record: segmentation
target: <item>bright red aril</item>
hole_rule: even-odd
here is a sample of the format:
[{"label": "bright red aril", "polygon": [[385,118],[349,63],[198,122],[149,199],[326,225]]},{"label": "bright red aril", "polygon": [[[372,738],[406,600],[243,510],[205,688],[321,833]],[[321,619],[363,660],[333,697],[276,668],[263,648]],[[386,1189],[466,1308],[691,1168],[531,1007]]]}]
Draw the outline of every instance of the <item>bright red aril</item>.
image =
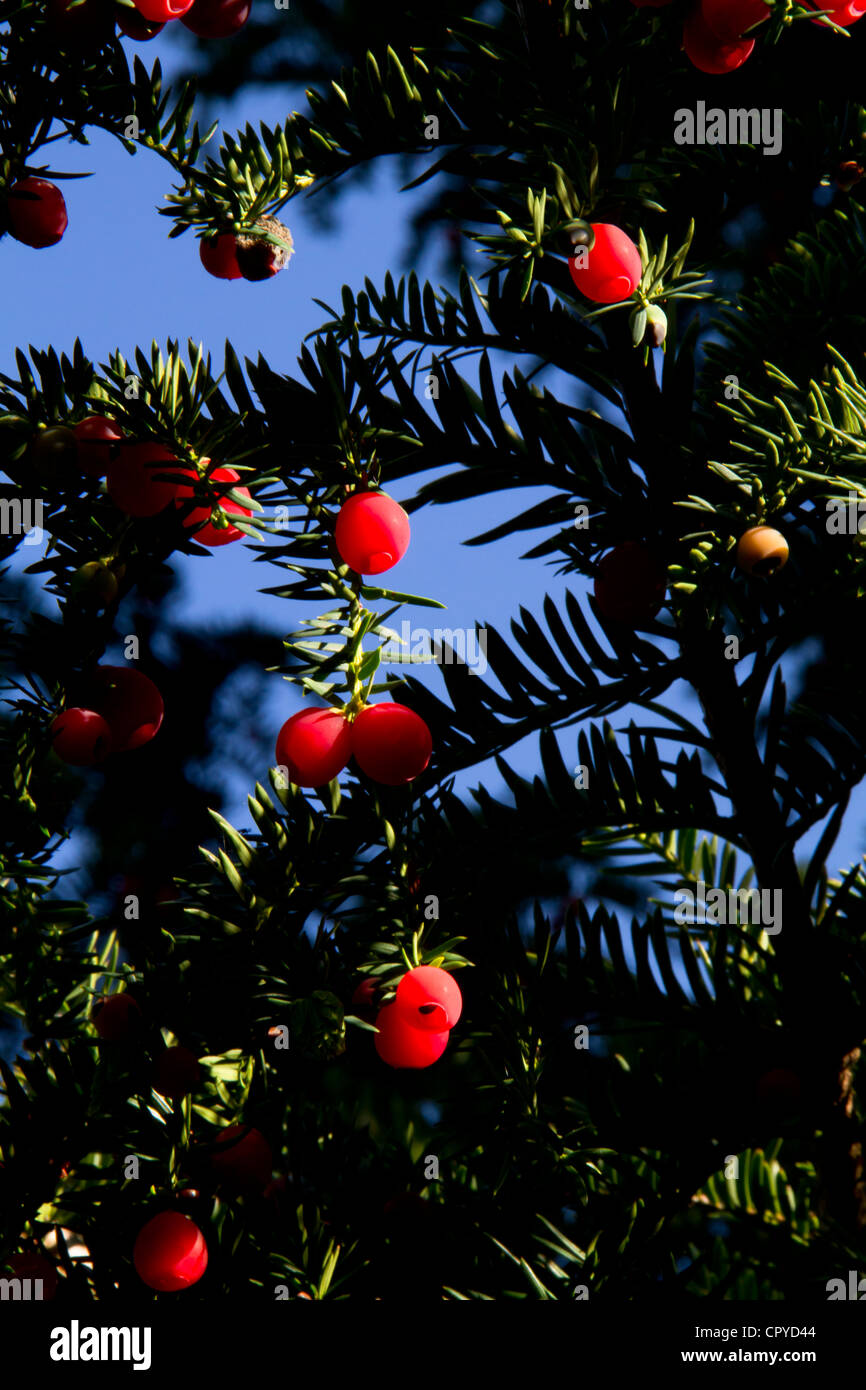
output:
[{"label": "bright red aril", "polygon": [[203,1233],[190,1218],[177,1211],[166,1211],[155,1216],[142,1227],[135,1242],[132,1261],[139,1276],[147,1286],[161,1292],[179,1291],[197,1283],[206,1271],[208,1260],[207,1246]]},{"label": "bright red aril", "polygon": [[432,751],[432,735],[424,720],[412,710],[399,703],[367,705],[357,716],[351,726],[351,751],[360,769],[374,780],[385,785],[395,786],[410,782],[427,767]]},{"label": "bright red aril", "polygon": [[343,505],[338,516],[335,529],[335,543],[342,560],[359,574],[379,574],[393,567],[405,555],[410,539],[409,518],[403,508],[393,499],[385,494],[376,492],[354,493]]},{"label": "bright red aril", "polygon": [[312,787],[322,786],[331,781],[346,765],[352,754],[352,740],[351,729],[341,710],[316,708],[299,711],[288,719],[279,732],[276,748],[276,765],[286,767],[291,781],[298,785]]},{"label": "bright red aril", "polygon": [[54,752],[65,762],[73,766],[92,766],[102,761],[112,750],[112,737],[110,727],[102,716],[93,710],[78,707],[74,707],[64,711],[53,720],[50,730]]}]

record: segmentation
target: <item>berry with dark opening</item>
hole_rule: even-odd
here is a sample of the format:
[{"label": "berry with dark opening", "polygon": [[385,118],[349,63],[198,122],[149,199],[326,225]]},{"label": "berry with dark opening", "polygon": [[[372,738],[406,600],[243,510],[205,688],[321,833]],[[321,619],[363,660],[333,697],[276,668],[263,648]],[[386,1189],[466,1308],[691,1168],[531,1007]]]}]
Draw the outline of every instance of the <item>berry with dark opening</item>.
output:
[{"label": "berry with dark opening", "polygon": [[165,1049],[157,1058],[153,1066],[152,1087],[161,1095],[169,1099],[178,1100],[190,1093],[196,1087],[201,1075],[201,1068],[198,1060],[191,1050],[182,1046],[173,1046]]},{"label": "berry with dark opening", "polygon": [[188,1217],[177,1211],[167,1211],[158,1214],[144,1225],[137,1236],[133,1251],[133,1262],[138,1275],[148,1287],[161,1292],[173,1292],[188,1288],[198,1282],[205,1273],[208,1262],[208,1250],[202,1230]]},{"label": "berry with dark opening", "polygon": [[591,223],[595,239],[592,249],[579,248],[574,256],[569,258],[569,269],[576,287],[592,302],[607,304],[620,302],[630,297],[640,284],[642,269],[640,253],[634,242],[616,225],[604,223]]},{"label": "berry with dark opening", "polygon": [[316,708],[303,710],[290,717],[282,727],[278,735],[276,747],[276,765],[287,768],[290,780],[297,785],[311,787],[324,786],[340,773],[348,762],[353,750],[351,727],[340,710]]},{"label": "berry with dark opening", "polygon": [[393,498],[382,493],[370,491],[352,494],[342,506],[335,525],[335,544],[343,562],[360,574],[381,574],[396,565],[406,552],[410,539],[409,516]]},{"label": "berry with dark opening", "polygon": [[176,457],[167,447],[155,442],[133,443],[122,442],[116,457],[110,460],[107,471],[107,490],[115,505],[126,514],[136,517],[151,517],[163,510],[175,497],[177,482],[159,480],[155,475],[183,472]]},{"label": "berry with dark opening", "polygon": [[[231,523],[219,527],[212,518],[215,511],[226,517],[234,515],[250,518],[253,512],[225,496],[226,491],[236,491],[249,498],[249,489],[239,485],[240,476],[233,468],[217,467],[206,478],[207,485],[214,483],[228,485],[215,488],[218,498],[213,507],[203,506],[194,507],[182,520],[183,527],[193,531],[196,542],[209,547],[217,547],[243,538],[244,533]],[[179,506],[195,495],[192,487],[179,484],[175,494],[175,504]],[[185,476],[198,480],[198,475],[191,470],[184,469]],[[202,463],[206,465],[211,461],[203,458]]]},{"label": "berry with dark opening", "polygon": [[100,478],[106,475],[110,461],[119,455],[118,446],[123,436],[115,421],[104,416],[93,415],[79,422],[72,428],[77,444],[77,461],[81,470],[90,477]]},{"label": "berry with dark opening", "polygon": [[376,1018],[377,1032],[374,1036],[374,1044],[379,1057],[391,1067],[403,1069],[421,1069],[431,1065],[440,1058],[446,1049],[449,1036],[447,1031],[438,1033],[428,1032],[407,1023],[392,1003],[381,1008]]},{"label": "berry with dark opening", "polygon": [[199,37],[210,39],[218,39],[232,36],[244,26],[250,14],[251,0],[194,0],[192,7],[183,17],[181,23]]},{"label": "berry with dark opening", "polygon": [[394,1006],[401,1018],[409,1025],[427,1032],[447,1032],[455,1026],[462,1012],[462,995],[455,979],[449,972],[435,966],[419,966],[406,973],[397,986]]},{"label": "berry with dark opening", "polygon": [[768,526],[758,526],[749,529],[741,537],[738,543],[736,553],[736,561],[740,569],[753,576],[766,577],[773,574],[784,566],[789,556],[789,547],[783,535],[775,529]]},{"label": "berry with dark opening", "polygon": [[92,766],[102,761],[112,750],[112,739],[110,727],[100,713],[84,708],[74,707],[64,711],[53,720],[50,730],[54,752],[66,763],[73,766]]},{"label": "berry with dark opening", "polygon": [[242,279],[242,274],[237,258],[237,248],[235,235],[230,232],[223,232],[215,235],[201,238],[199,242],[199,252],[202,265],[212,276],[229,280]]},{"label": "berry with dark opening", "polygon": [[594,585],[595,602],[604,617],[615,622],[634,624],[654,618],[663,604],[667,579],[666,568],[656,555],[641,543],[625,542],[616,546],[601,559],[598,565]]},{"label": "berry with dark opening", "polygon": [[369,705],[361,710],[351,726],[351,751],[361,770],[374,780],[385,785],[396,786],[410,782],[427,768],[433,748],[431,732],[423,719],[412,710],[399,703]]},{"label": "berry with dark opening", "polygon": [[101,714],[111,730],[112,751],[121,752],[133,750],[147,743],[156,735],[163,721],[164,705],[159,689],[147,676],[129,667],[100,666],[87,679],[87,706]]},{"label": "berry with dark opening", "polygon": [[125,1042],[139,1034],[143,1023],[143,1016],[139,1005],[132,995],[126,992],[106,996],[93,1007],[92,1020],[98,1034],[105,1042]]},{"label": "berry with dark opening", "polygon": [[260,281],[273,277],[287,264],[293,252],[293,239],[289,229],[274,217],[262,216],[256,224],[256,230],[273,236],[286,245],[277,246],[250,232],[239,233],[236,237],[236,250],[237,262],[243,277],[251,281]]}]

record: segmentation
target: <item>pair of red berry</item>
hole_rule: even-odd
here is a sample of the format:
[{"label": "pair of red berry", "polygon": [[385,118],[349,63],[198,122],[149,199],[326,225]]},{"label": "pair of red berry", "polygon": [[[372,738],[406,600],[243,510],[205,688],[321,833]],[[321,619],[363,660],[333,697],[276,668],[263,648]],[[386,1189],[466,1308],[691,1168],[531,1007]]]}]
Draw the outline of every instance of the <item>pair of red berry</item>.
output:
[{"label": "pair of red berry", "polygon": [[200,260],[205,269],[214,277],[227,280],[244,279],[255,282],[271,278],[284,268],[292,253],[292,237],[288,227],[269,216],[263,216],[256,224],[256,229],[277,237],[282,244],[276,245],[255,232],[222,231],[203,237],[199,243]]},{"label": "pair of red berry", "polygon": [[104,760],[109,753],[129,751],[147,744],[158,732],[164,716],[163,700],[155,684],[145,675],[127,667],[104,666],[96,669],[86,683],[83,694],[86,704],[67,708],[53,720],[50,729],[53,749],[63,761],[74,766],[91,766]]},{"label": "pair of red berry", "polygon": [[[438,967],[420,966],[409,971],[399,980],[394,1001],[378,1010],[375,1021],[377,1032],[373,1041],[379,1057],[393,1068],[421,1069],[433,1064],[445,1051],[451,1030],[459,1020],[462,1010],[462,995],[455,979],[450,973]],[[365,981],[352,998],[363,1009],[371,1000],[369,982]]]},{"label": "pair of red berry", "polygon": [[[153,517],[172,503],[180,508],[194,496],[194,487],[157,476],[163,474],[177,474],[199,482],[199,474],[190,468],[181,466],[175,454],[165,446],[151,441],[140,443],[124,443],[109,460],[106,483],[108,494],[121,511],[136,518]],[[230,514],[250,518],[251,510],[224,495],[232,490],[249,499],[249,489],[239,485],[240,476],[234,469],[219,466],[208,475],[207,483],[221,485],[216,489],[219,499],[216,507],[194,506],[183,518],[182,525],[192,531],[198,542],[209,547],[216,547],[241,539],[244,533],[232,524],[217,525],[218,521]],[[211,463],[209,458],[200,460],[205,467]]]},{"label": "pair of red berry", "polygon": [[353,757],[362,771],[375,781],[388,786],[404,785],[416,778],[428,765],[432,751],[432,735],[424,720],[408,707],[398,703],[366,705],[351,723],[339,709],[310,709],[300,711],[288,719],[279,732],[276,747],[276,765],[287,768],[290,780],[299,786],[321,787],[336,777]]},{"label": "pair of red berry", "polygon": [[409,519],[404,509],[391,497],[376,491],[355,492],[342,506],[336,521],[334,539],[337,550],[344,563],[359,574],[379,574],[395,566],[407,551],[410,539]]}]

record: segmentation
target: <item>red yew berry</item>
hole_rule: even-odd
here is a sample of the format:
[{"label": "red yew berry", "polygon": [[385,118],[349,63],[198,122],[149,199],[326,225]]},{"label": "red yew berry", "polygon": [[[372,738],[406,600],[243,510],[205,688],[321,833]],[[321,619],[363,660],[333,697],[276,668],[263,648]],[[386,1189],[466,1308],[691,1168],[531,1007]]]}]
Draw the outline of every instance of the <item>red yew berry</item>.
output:
[{"label": "red yew berry", "polygon": [[341,711],[333,709],[316,708],[303,710],[290,717],[282,727],[277,738],[276,751],[277,766],[286,766],[291,781],[300,786],[317,787],[330,782],[346,765],[353,752],[351,728]]},{"label": "red yew berry", "polygon": [[208,1262],[208,1251],[203,1233],[189,1217],[177,1211],[165,1211],[155,1216],[142,1227],[136,1239],[133,1251],[133,1262],[138,1275],[148,1287],[161,1292],[179,1291],[197,1283],[205,1273]]},{"label": "red yew berry", "polygon": [[137,1035],[141,1030],[143,1019],[140,1007],[132,995],[126,992],[105,996],[94,1005],[91,1017],[98,1034],[105,1042],[124,1042]]},{"label": "red yew berry", "polygon": [[376,1012],[376,1002],[375,998],[376,984],[375,979],[369,978],[362,981],[353,992],[351,999],[351,1006],[357,1016],[363,1020],[371,1022]]},{"label": "red yew berry", "polygon": [[637,542],[625,542],[616,546],[601,559],[598,566],[594,586],[594,598],[603,616],[611,621],[633,624],[653,619],[663,604],[667,579],[665,566],[650,550]]},{"label": "red yew berry", "polygon": [[146,675],[128,667],[100,666],[89,676],[87,684],[88,706],[101,714],[111,730],[113,752],[130,751],[147,743],[155,736],[161,726],[164,714],[164,704],[158,688]]},{"label": "red yew berry", "polygon": [[[234,486],[240,482],[240,476],[233,468],[217,467],[206,478],[207,483],[229,483],[229,488],[216,489],[220,498],[215,507],[201,506],[195,508],[183,519],[182,526],[194,532],[194,538],[198,543],[211,547],[217,547],[243,538],[244,533],[231,524],[219,527],[212,520],[213,511],[218,511],[225,515],[232,514],[250,518],[252,510],[243,507],[224,495],[227,490],[235,490],[247,497],[251,496],[247,488]],[[194,495],[194,488],[182,484],[177,487],[174,503],[179,506]],[[183,469],[184,475],[197,480],[199,475],[191,470]],[[203,464],[210,463],[208,459],[202,459]]]},{"label": "red yew berry", "polygon": [[208,39],[229,37],[239,31],[245,24],[250,14],[251,0],[194,0],[192,7],[182,19],[182,23],[196,35]]},{"label": "red yew berry", "polygon": [[107,472],[107,490],[115,505],[126,514],[136,517],[151,517],[164,509],[174,498],[177,486],[176,482],[156,480],[156,474],[183,472],[175,455],[166,447],[155,442],[133,443],[122,442],[116,457],[109,461]]},{"label": "red yew berry", "polygon": [[64,711],[53,720],[50,730],[54,752],[65,762],[73,766],[92,766],[102,761],[112,750],[112,737],[109,725],[99,713],[88,709],[74,707]]},{"label": "red yew berry", "polygon": [[243,278],[237,259],[237,248],[235,235],[229,232],[223,232],[216,235],[202,238],[199,243],[201,264],[213,277],[231,280]]},{"label": "red yew berry", "polygon": [[54,1298],[58,1287],[58,1276],[56,1266],[51,1262],[38,1254],[27,1252],[11,1256],[8,1261],[8,1265],[12,1272],[12,1277],[19,1279],[29,1279],[31,1283],[30,1299],[34,1301],[39,1297],[33,1285],[36,1280],[42,1280],[41,1301],[47,1301]]},{"label": "red yew berry", "polygon": [[[829,21],[841,27],[849,27],[858,21],[866,12],[866,3],[862,0],[852,0],[852,3],[833,8],[828,17]],[[805,7],[821,10],[831,9],[828,3],[810,4],[810,0],[804,0]],[[812,23],[823,24],[822,19],[814,19]]]},{"label": "red yew berry", "polygon": [[116,9],[115,18],[118,29],[125,35],[136,41],[149,41],[164,29],[166,23],[149,21],[136,9],[125,5],[118,5]]},{"label": "red yew berry", "polygon": [[640,283],[642,272],[640,253],[634,242],[617,226],[604,223],[592,223],[595,240],[591,251],[582,246],[569,261],[570,273],[577,288],[591,301],[604,304],[617,303],[631,296]]},{"label": "red yew berry", "polygon": [[183,1046],[174,1046],[165,1049],[156,1060],[153,1069],[152,1086],[160,1095],[178,1101],[192,1091],[200,1079],[201,1067],[194,1053]]},{"label": "red yew berry", "polygon": [[406,552],[410,539],[409,516],[393,498],[378,492],[361,492],[351,495],[340,509],[335,526],[335,543],[341,558],[352,569],[361,574],[381,574],[396,565]]},{"label": "red yew berry", "polygon": [[273,1166],[273,1157],[270,1145],[259,1130],[242,1124],[233,1124],[222,1131],[217,1140],[218,1149],[211,1158],[211,1164],[221,1182],[228,1186],[240,1189],[264,1188],[271,1181]]},{"label": "red yew berry", "polygon": [[401,979],[397,987],[394,1006],[401,1019],[407,1024],[426,1032],[446,1032],[453,1028],[458,1021],[462,1011],[462,995],[455,979],[450,973],[438,967],[420,966],[409,971]]},{"label": "red yew berry", "polygon": [[17,181],[8,191],[7,213],[10,233],[13,238],[31,247],[41,249],[57,244],[61,239],[68,225],[68,216],[62,192],[52,183],[40,177],[28,176]]},{"label": "red yew berry", "polygon": [[374,780],[385,785],[395,786],[410,782],[427,768],[432,751],[432,735],[424,720],[412,710],[399,703],[367,705],[357,716],[351,727],[351,741],[352,753],[361,770]]},{"label": "red yew berry", "polygon": [[685,21],[683,33],[683,47],[692,64],[704,73],[718,75],[728,73],[743,65],[755,47],[755,39],[738,38],[728,41],[720,39],[709,26],[698,4],[689,13]]},{"label": "red yew berry", "polygon": [[707,26],[716,38],[728,42],[738,39],[753,26],[767,19],[771,11],[764,0],[700,0],[700,8]]},{"label": "red yew berry", "polygon": [[381,1008],[376,1018],[376,1026],[379,1031],[374,1036],[374,1044],[379,1057],[391,1067],[419,1069],[432,1065],[445,1051],[449,1036],[448,1032],[428,1032],[406,1023],[392,1003]]},{"label": "red yew berry", "polygon": [[77,423],[72,429],[77,441],[77,462],[83,472],[93,478],[105,477],[111,459],[118,456],[119,451],[117,447],[123,436],[115,421],[104,416],[93,415]]},{"label": "red yew berry", "polygon": [[191,7],[194,0],[135,0],[136,8],[144,18],[152,22],[164,23],[182,17]]}]

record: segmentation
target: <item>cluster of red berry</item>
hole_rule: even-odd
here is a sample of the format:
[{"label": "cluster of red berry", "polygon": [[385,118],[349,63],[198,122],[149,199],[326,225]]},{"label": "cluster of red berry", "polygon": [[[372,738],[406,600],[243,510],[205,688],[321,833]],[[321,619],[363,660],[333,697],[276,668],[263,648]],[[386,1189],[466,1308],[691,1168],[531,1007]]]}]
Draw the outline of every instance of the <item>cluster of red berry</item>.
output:
[{"label": "cluster of red berry", "polygon": [[130,751],[146,744],[156,735],[163,721],[164,705],[159,690],[148,677],[128,667],[101,666],[96,668],[87,681],[82,696],[86,703],[67,708],[54,719],[50,727],[53,750],[66,762],[74,766],[91,766],[102,761],[111,753]]},{"label": "cluster of red berry", "polygon": [[445,1051],[451,1030],[459,1020],[462,1010],[462,995],[455,979],[449,972],[434,966],[419,966],[407,972],[399,981],[394,1001],[376,1010],[374,981],[364,980],[355,991],[351,1001],[361,1017],[369,1020],[375,1017],[376,1032],[374,1043],[379,1057],[391,1067],[401,1069],[421,1069],[432,1065]]},{"label": "cluster of red berry", "polygon": [[[135,8],[112,0],[85,0],[73,6],[72,0],[48,0],[46,15],[50,26],[63,42],[75,44],[110,36],[116,28],[125,35],[139,41],[152,40],[171,20],[178,20],[199,37],[210,39],[230,37],[242,28],[250,14],[252,0],[136,0]],[[41,249],[58,244],[69,225],[64,196],[56,185],[41,177],[28,175],[11,184],[6,193],[8,230],[15,239],[28,246]],[[252,263],[263,259],[276,266],[266,274],[275,274],[288,257],[285,252],[263,243],[267,250],[258,253],[254,247],[249,253]],[[246,276],[252,279],[267,278],[263,273]],[[240,267],[235,271],[238,276],[247,273]]]},{"label": "cluster of red berry", "polygon": [[[174,1209],[157,1213],[141,1228],[133,1250],[133,1264],[144,1283],[158,1291],[177,1291],[195,1284],[204,1275],[208,1261],[207,1245],[202,1231],[188,1216]],[[271,1147],[259,1129],[237,1122],[222,1129],[207,1160],[212,1175],[222,1187],[233,1192],[248,1193],[264,1190],[272,1178],[273,1156]],[[200,1081],[201,1067],[195,1054],[184,1046],[166,1047],[153,1061],[150,1084],[157,1093],[176,1102],[188,1095]],[[145,1021],[139,1004],[128,991],[104,997],[93,1010],[93,1023],[101,1040],[112,1045],[133,1042],[140,1036]]]},{"label": "cluster of red berry", "polygon": [[[755,39],[749,36],[751,29],[769,18],[770,8],[766,0],[696,0],[686,18],[683,31],[683,47],[692,64],[706,74],[719,75],[734,71],[745,63],[755,47]],[[825,4],[803,0],[804,7],[825,13],[832,23],[841,27],[850,27],[866,13],[866,0],[853,0],[841,5],[830,0]],[[631,0],[638,7],[663,8],[672,0]],[[822,23],[818,18],[811,22]]]},{"label": "cluster of red berry", "polygon": [[[243,532],[228,522],[228,514],[250,518],[252,511],[223,494],[233,491],[249,498],[249,490],[240,485],[240,475],[233,469],[219,466],[207,476],[208,485],[217,484],[215,506],[186,506],[194,496],[194,487],[170,479],[162,480],[159,475],[169,473],[199,481],[199,473],[183,466],[166,446],[153,441],[135,442],[125,440],[117,423],[108,417],[93,415],[72,426],[55,426],[39,432],[32,442],[31,451],[37,470],[56,472],[56,463],[74,463],[90,478],[106,478],[107,492],[118,508],[126,514],[137,518],[149,518],[161,512],[170,504],[186,509],[181,524],[193,533],[198,542],[208,547],[217,547],[242,538]],[[202,469],[206,469],[212,460],[201,458]]]},{"label": "cluster of red berry", "polygon": [[[382,785],[397,786],[410,782],[427,767],[432,751],[432,734],[422,717],[400,703],[366,705],[351,719],[343,709],[308,709],[292,715],[280,729],[276,749],[277,764],[287,768],[291,781],[300,786],[321,787],[339,774],[352,756],[363,772]],[[337,517],[334,540],[341,560],[359,574],[378,574],[393,567],[404,556],[410,541],[409,519],[402,507],[386,494],[369,491],[352,494],[344,503]]]}]

